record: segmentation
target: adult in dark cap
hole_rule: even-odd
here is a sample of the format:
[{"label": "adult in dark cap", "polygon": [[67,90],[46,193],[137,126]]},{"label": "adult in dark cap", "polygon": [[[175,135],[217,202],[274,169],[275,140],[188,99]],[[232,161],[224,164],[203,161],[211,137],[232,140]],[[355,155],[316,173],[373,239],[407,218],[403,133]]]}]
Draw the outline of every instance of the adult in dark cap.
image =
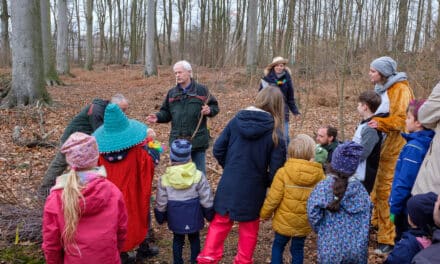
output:
[{"label": "adult in dark cap", "polygon": [[406,113],[410,100],[414,97],[412,89],[409,86],[406,73],[397,71],[397,65],[396,61],[389,57],[384,56],[373,60],[370,65],[369,75],[371,83],[375,85],[374,89],[381,97],[381,103],[375,113],[390,113],[385,117],[374,117],[367,125],[378,130],[386,134],[385,140],[382,144],[381,155],[379,162],[378,172],[376,177],[375,184],[371,193],[371,199],[374,204],[374,208],[372,220],[372,225],[378,227],[377,239],[378,243],[378,248],[374,251],[379,254],[389,253],[393,249],[395,234],[395,228],[390,218],[390,212],[389,199],[396,163],[400,152],[406,141],[401,135],[405,128]]},{"label": "adult in dark cap", "polygon": [[318,263],[368,263],[368,255],[369,227],[372,206],[367,192],[360,181],[354,175],[359,164],[362,151],[362,146],[354,142],[348,142],[339,145],[334,151],[331,163],[328,169],[327,178],[320,182],[312,192],[308,200],[307,207],[308,218],[313,230],[317,233],[318,237],[317,241],[318,249]]},{"label": "adult in dark cap", "polygon": [[136,257],[142,259],[150,256],[151,254],[148,243],[143,243],[147,233],[150,219],[148,217],[153,176],[154,174],[154,165],[153,160],[145,149],[147,134],[147,126],[139,121],[128,118],[116,104],[109,104],[105,111],[103,125],[94,132],[100,154],[99,160],[99,164],[104,166],[107,172],[107,178],[115,184],[122,192],[127,209],[128,215],[128,223],[127,238],[121,251],[121,257],[122,263],[131,263],[127,252],[139,246]]}]

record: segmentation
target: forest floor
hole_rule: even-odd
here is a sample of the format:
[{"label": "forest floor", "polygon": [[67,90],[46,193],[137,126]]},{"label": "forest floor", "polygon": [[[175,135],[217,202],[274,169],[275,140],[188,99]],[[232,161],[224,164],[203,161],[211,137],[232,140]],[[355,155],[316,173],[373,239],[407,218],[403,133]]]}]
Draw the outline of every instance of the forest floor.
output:
[{"label": "forest floor", "polygon": [[[112,65],[108,66],[96,65],[94,71],[90,72],[77,68],[72,69],[73,77],[62,77],[64,85],[47,87],[54,104],[49,107],[30,107],[0,110],[0,263],[43,263],[40,241],[41,202],[37,200],[36,189],[57,149],[48,147],[23,147],[13,143],[12,136],[14,128],[19,125],[22,139],[30,141],[46,136],[46,141],[56,145],[70,119],[95,98],[109,98],[116,93],[123,93],[130,100],[130,107],[127,113],[129,117],[145,122],[146,116],[158,110],[169,88],[174,85],[174,78],[171,67],[160,67],[158,77],[144,78],[142,65]],[[252,104],[258,89],[259,76],[251,78],[246,77],[244,68],[211,69],[200,67],[194,70],[195,78],[201,83],[206,84],[219,101],[220,113],[209,121],[211,136],[215,139],[238,110]],[[338,127],[338,110],[337,83],[320,81],[314,82],[301,80],[301,76],[295,78],[295,95],[302,113],[301,119],[291,123],[290,134],[304,133],[314,137],[318,128],[330,124]],[[358,80],[351,85],[348,81],[344,99],[344,114],[345,138],[351,138],[359,118],[356,109],[358,92],[372,88],[365,75],[362,80]],[[160,226],[153,222],[154,235],[161,254],[143,263],[172,263],[172,234],[165,225]],[[270,221],[261,222],[257,247],[254,255],[255,263],[270,263],[270,257],[273,234]],[[207,152],[207,175],[214,192],[221,175],[221,169],[213,157],[211,148]],[[236,251],[237,239],[237,226],[234,227],[226,242],[222,263],[232,263]],[[316,263],[316,234],[311,234],[306,241],[304,263]],[[155,124],[150,126],[156,131],[159,141],[168,143],[169,124]],[[382,263],[383,257],[374,254],[373,250],[376,245],[373,232],[371,236],[369,263]],[[161,156],[161,163],[156,169],[154,187],[158,176],[162,174],[169,161],[168,152]],[[285,249],[285,260],[290,262],[290,253]],[[185,258],[189,260],[189,251],[186,247],[184,251]],[[206,233],[206,229],[201,233],[202,243]],[[10,71],[7,69],[0,69],[0,73]]]}]

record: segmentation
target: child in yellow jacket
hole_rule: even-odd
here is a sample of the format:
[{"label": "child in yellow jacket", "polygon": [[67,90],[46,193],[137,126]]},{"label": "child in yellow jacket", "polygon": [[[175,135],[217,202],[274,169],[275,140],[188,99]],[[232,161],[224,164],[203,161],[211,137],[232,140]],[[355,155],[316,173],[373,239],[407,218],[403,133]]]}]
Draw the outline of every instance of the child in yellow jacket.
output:
[{"label": "child in yellow jacket", "polygon": [[309,195],[317,183],[324,179],[324,175],[322,165],[314,161],[315,145],[314,140],[309,136],[304,134],[300,134],[293,138],[288,147],[288,159],[284,165],[277,171],[263,206],[260,212],[261,219],[269,219],[274,214],[272,223],[275,233],[275,237],[272,248],[272,264],[283,264],[282,258],[284,249],[287,243],[291,240],[290,252],[292,256],[292,263],[303,263],[304,254],[303,251],[305,238],[311,232],[311,228],[308,222],[306,206]]}]

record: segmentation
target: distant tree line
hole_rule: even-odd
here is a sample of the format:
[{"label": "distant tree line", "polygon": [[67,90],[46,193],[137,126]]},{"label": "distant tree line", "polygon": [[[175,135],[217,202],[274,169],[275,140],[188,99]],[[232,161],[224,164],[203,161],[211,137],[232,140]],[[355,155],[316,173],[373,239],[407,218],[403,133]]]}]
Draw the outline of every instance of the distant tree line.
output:
[{"label": "distant tree line", "polygon": [[40,24],[46,83],[58,82],[57,74],[69,74],[69,64],[74,63],[92,71],[94,63],[117,64],[133,63],[145,64],[145,76],[157,74],[157,65],[170,65],[177,60],[186,59],[195,64],[209,67],[246,66],[250,74],[255,73],[257,68],[266,64],[275,56],[287,57],[299,73],[310,78],[326,78],[336,74],[356,75],[360,73],[367,62],[374,56],[387,54],[397,59],[403,70],[413,66],[418,68],[413,74],[424,78],[419,85],[428,87],[433,84],[439,73],[440,61],[439,51],[440,43],[440,0],[260,0],[256,1],[238,0],[16,0],[12,1],[0,0],[0,64],[9,66],[14,58],[12,34],[14,36],[14,15],[21,14],[18,9],[39,8],[40,17],[15,18],[16,23],[22,23],[18,19],[31,19],[29,28],[23,27],[21,35],[33,30]]}]

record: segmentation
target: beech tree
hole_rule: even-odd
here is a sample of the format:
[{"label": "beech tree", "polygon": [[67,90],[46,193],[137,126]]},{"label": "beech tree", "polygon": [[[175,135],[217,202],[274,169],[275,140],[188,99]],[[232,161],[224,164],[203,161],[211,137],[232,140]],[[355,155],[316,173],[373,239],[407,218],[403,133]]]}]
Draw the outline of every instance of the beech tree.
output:
[{"label": "beech tree", "polygon": [[154,19],[155,5],[154,0],[147,0],[147,13],[146,26],[147,30],[146,35],[145,68],[144,72],[145,76],[157,75],[157,69],[155,52],[154,45],[155,27]]},{"label": "beech tree", "polygon": [[57,0],[57,39],[56,62],[56,69],[59,74],[69,74],[70,72],[69,60],[68,51],[68,26],[67,5],[66,0]]},{"label": "beech tree", "polygon": [[55,66],[55,61],[52,38],[51,30],[50,11],[50,4],[49,0],[40,0],[41,19],[41,23],[42,43],[43,54],[44,74],[47,85],[52,85],[55,83],[59,84],[60,82],[59,77],[56,71]]},{"label": "beech tree", "polygon": [[23,106],[35,103],[39,101],[50,102],[50,97],[45,87],[44,79],[43,56],[41,27],[40,12],[40,1],[27,0],[11,1],[11,12],[13,15],[11,18],[12,28],[12,32],[19,32],[19,34],[12,34],[11,42],[12,54],[12,83],[11,88],[8,94],[2,102],[3,107]]}]

